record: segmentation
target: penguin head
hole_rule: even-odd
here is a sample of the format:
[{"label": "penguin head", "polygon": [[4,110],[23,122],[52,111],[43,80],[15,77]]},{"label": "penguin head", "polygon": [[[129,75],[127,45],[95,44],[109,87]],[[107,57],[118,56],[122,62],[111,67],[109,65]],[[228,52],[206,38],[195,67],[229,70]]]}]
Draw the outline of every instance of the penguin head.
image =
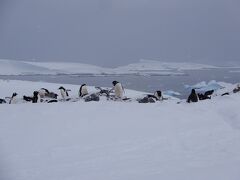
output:
[{"label": "penguin head", "polygon": [[193,88],[191,93],[194,94],[196,93],[195,88],[194,90]]},{"label": "penguin head", "polygon": [[120,83],[118,81],[113,81],[112,83],[114,87],[117,83]]},{"label": "penguin head", "polygon": [[40,89],[45,91],[45,93],[49,94],[49,93],[48,89],[44,88],[42,88]]},{"label": "penguin head", "polygon": [[154,95],[157,97],[161,97],[162,96],[162,92],[158,90],[159,91],[156,91]]},{"label": "penguin head", "polygon": [[61,86],[60,88],[59,86],[59,90],[64,90],[65,92],[65,88]]},{"label": "penguin head", "polygon": [[15,91],[12,95],[12,97],[16,97],[18,95]]},{"label": "penguin head", "polygon": [[86,84],[82,84],[81,87],[86,86]]}]

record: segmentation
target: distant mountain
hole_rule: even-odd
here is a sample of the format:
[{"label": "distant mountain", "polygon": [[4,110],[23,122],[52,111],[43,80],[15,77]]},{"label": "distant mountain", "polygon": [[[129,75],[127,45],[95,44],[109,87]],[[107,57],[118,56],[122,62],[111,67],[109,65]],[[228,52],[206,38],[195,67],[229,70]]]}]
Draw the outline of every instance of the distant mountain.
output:
[{"label": "distant mountain", "polygon": [[93,65],[79,63],[63,62],[30,62],[26,61],[6,60],[0,60],[0,75],[21,75],[52,74],[80,74],[103,75],[119,75],[126,74],[149,75],[183,75],[185,70],[194,70],[211,69],[218,68],[220,67],[210,65],[191,63],[170,63],[148,60],[140,60],[139,62],[115,68],[105,68]]},{"label": "distant mountain", "polygon": [[8,60],[0,60],[0,75],[18,75],[35,74],[52,74],[52,72],[47,68],[39,66],[37,66],[30,64],[27,62],[20,61]]}]

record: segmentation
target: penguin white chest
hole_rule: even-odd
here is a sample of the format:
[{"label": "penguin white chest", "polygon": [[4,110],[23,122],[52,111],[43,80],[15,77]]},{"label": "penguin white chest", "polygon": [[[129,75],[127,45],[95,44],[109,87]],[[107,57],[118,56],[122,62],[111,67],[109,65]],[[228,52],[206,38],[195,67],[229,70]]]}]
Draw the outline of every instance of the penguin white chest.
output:
[{"label": "penguin white chest", "polygon": [[42,89],[41,89],[37,92],[39,92],[39,96],[42,98],[44,98],[46,94],[46,91]]},{"label": "penguin white chest", "polygon": [[60,92],[63,99],[65,99],[67,96],[66,91],[65,91],[62,89],[60,89]]},{"label": "penguin white chest", "polygon": [[86,86],[83,86],[81,90],[81,96],[84,96],[88,94],[88,91]]},{"label": "penguin white chest", "polygon": [[123,97],[123,89],[121,84],[119,83],[117,83],[114,87],[115,95],[116,97],[121,98]]},{"label": "penguin white chest", "polygon": [[15,96],[11,98],[11,103],[9,104],[17,104],[17,97]]}]

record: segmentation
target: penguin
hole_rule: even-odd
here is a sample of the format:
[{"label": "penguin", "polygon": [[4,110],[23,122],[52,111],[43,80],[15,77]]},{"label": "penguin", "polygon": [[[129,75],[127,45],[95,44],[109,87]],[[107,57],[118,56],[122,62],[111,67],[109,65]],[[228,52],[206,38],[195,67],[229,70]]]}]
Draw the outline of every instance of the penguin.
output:
[{"label": "penguin", "polygon": [[86,102],[95,101],[99,101],[100,100],[99,95],[98,95],[95,93],[92,94],[84,98],[85,103]]},{"label": "penguin", "polygon": [[0,104],[5,104],[7,102],[3,99],[0,99]]},{"label": "penguin", "polygon": [[24,94],[23,99],[24,101],[31,102],[33,98],[34,97],[25,96]]},{"label": "penguin", "polygon": [[89,94],[88,93],[88,92],[86,84],[82,84],[79,90],[79,97],[83,97]]},{"label": "penguin", "polygon": [[40,94],[39,96],[39,91],[34,91],[33,94],[32,103],[36,103],[40,101],[40,96],[39,98]]},{"label": "penguin", "polygon": [[198,97],[195,91],[195,89],[192,89],[192,91],[187,100],[188,103],[194,102],[198,102]]},{"label": "penguin", "polygon": [[42,98],[43,98],[50,93],[49,92],[47,89],[43,88],[42,88],[37,92],[39,92],[39,96]]},{"label": "penguin", "polygon": [[46,96],[48,98],[50,98],[57,99],[58,95],[57,94],[53,92],[49,92]]},{"label": "penguin", "polygon": [[55,99],[54,99],[47,102],[48,103],[55,103],[59,101]]},{"label": "penguin", "polygon": [[16,104],[17,103],[17,99],[16,98],[18,94],[17,93],[13,93],[11,98],[10,99],[9,104]]},{"label": "penguin", "polygon": [[59,87],[60,92],[63,99],[64,99],[68,98],[69,94],[68,93],[68,89],[67,91],[64,87],[60,86],[62,87]]},{"label": "penguin", "polygon": [[155,97],[151,97],[147,96],[148,97],[145,97],[141,99],[137,99],[138,102],[141,103],[155,103],[155,100],[153,98]]},{"label": "penguin", "polygon": [[156,98],[156,100],[161,101],[163,100],[162,92],[158,90],[158,91],[155,92],[154,95]]},{"label": "penguin", "polygon": [[237,93],[240,92],[240,84],[238,84],[236,88],[233,89],[233,93]]},{"label": "penguin", "polygon": [[118,98],[122,99],[123,97],[124,90],[121,84],[122,83],[120,83],[117,81],[113,81],[112,83],[114,87],[115,97]]},{"label": "penguin", "polygon": [[103,89],[100,87],[94,87],[98,90],[99,90],[98,94],[101,96],[103,96],[103,95],[107,97],[111,96],[110,95],[110,91],[112,91],[107,89]]}]

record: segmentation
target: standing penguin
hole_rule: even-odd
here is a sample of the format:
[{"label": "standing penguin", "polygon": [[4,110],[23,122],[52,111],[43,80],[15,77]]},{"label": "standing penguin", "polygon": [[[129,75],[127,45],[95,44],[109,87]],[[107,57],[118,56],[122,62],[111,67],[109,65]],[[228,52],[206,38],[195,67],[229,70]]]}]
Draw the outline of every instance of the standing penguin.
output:
[{"label": "standing penguin", "polygon": [[194,102],[198,102],[198,97],[195,91],[195,89],[192,89],[192,91],[187,100],[188,103]]},{"label": "standing penguin", "polygon": [[118,98],[122,99],[123,97],[124,90],[121,84],[122,83],[120,83],[117,81],[113,81],[112,83],[114,87],[115,97]]},{"label": "standing penguin", "polygon": [[86,84],[82,84],[79,90],[79,97],[83,97],[89,94],[88,93],[88,92]]},{"label": "standing penguin", "polygon": [[34,91],[33,94],[32,103],[37,103],[40,99],[40,97],[38,96],[40,96],[38,91]]},{"label": "standing penguin", "polygon": [[68,93],[68,89],[67,91],[64,87],[60,86],[62,87],[59,87],[60,92],[63,99],[64,99],[68,98],[69,94]]},{"label": "standing penguin", "polygon": [[18,94],[17,93],[13,93],[11,98],[10,99],[9,104],[16,104],[17,102],[17,98],[16,98]]}]

